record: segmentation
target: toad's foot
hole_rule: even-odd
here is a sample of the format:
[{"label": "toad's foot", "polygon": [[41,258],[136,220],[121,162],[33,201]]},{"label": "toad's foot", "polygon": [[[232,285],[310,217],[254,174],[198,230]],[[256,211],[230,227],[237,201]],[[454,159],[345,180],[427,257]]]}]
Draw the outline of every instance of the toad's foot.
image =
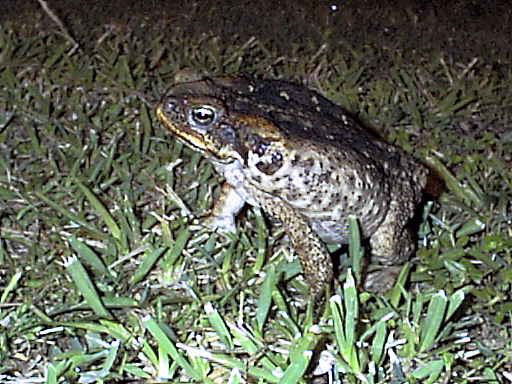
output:
[{"label": "toad's foot", "polygon": [[390,290],[394,285],[403,266],[376,266],[376,268],[369,270],[366,276],[364,283],[364,289],[367,291],[379,294],[382,294]]}]

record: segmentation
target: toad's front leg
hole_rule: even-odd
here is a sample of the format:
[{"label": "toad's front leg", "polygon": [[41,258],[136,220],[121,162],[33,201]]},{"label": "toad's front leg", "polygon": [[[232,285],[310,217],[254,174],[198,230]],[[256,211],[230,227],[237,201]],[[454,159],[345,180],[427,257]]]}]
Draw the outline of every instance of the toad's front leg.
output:
[{"label": "toad's front leg", "polygon": [[219,198],[215,201],[214,206],[211,212],[207,217],[205,223],[208,227],[218,229],[222,232],[229,233],[236,233],[235,218],[241,210],[245,203],[245,201],[235,189],[229,184],[225,182],[222,186]]}]

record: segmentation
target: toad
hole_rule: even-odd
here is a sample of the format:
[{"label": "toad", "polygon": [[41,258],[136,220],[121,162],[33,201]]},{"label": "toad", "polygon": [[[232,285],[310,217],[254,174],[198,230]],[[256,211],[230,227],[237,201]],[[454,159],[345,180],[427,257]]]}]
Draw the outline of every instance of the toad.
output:
[{"label": "toad", "polygon": [[258,79],[243,76],[205,78],[177,84],[170,88],[157,108],[157,116],[164,126],[181,140],[204,155],[225,179],[219,200],[215,203],[209,224],[224,231],[235,232],[235,218],[246,203],[263,209],[265,213],[281,222],[300,260],[303,272],[314,298],[320,296],[333,278],[333,267],[325,243],[347,243],[349,234],[348,216],[353,215],[358,218],[362,234],[369,239],[372,263],[398,265],[408,259],[414,248],[414,242],[407,226],[421,197],[426,181],[427,169],[404,151],[382,140],[359,124],[342,108],[313,90],[287,81]]}]

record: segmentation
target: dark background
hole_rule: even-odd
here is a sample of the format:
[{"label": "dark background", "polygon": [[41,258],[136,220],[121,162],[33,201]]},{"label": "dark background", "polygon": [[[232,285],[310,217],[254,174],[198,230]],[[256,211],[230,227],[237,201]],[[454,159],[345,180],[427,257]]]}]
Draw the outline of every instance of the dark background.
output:
[{"label": "dark background", "polygon": [[[179,33],[199,38],[206,33],[215,35],[229,43],[233,39],[246,40],[253,36],[263,41],[269,41],[284,52],[296,45],[329,43],[329,48],[333,49],[340,44],[357,47],[367,44],[390,50],[415,51],[419,53],[442,52],[457,60],[469,60],[477,56],[493,62],[509,62],[511,55],[512,17],[512,2],[505,0],[443,1],[399,0],[307,1],[303,0],[285,1],[246,0],[238,1],[172,1],[154,0],[150,1],[118,0],[107,1],[47,0],[48,5],[58,15],[75,38],[84,46],[93,41],[108,25],[133,30],[158,29],[167,36]],[[2,24],[8,21],[18,29],[28,34],[57,27],[41,8],[37,0],[0,0],[0,20]],[[332,10],[331,5],[337,5],[337,11]]]}]

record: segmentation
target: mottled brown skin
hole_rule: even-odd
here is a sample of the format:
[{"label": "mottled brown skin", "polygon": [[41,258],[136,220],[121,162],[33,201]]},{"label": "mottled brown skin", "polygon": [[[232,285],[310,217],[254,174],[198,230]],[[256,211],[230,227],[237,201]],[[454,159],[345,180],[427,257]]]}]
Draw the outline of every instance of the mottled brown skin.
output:
[{"label": "mottled brown skin", "polygon": [[412,216],[426,182],[426,169],[403,151],[380,140],[355,122],[344,110],[319,94],[304,87],[283,81],[271,80],[259,80],[247,77],[216,77],[177,84],[170,89],[157,109],[158,118],[167,128],[187,144],[203,153],[226,179],[220,200],[214,207],[209,224],[226,231],[235,231],[234,219],[245,203],[261,207],[270,216],[281,221],[301,262],[312,295],[319,296],[331,280],[333,275],[330,257],[323,243],[346,243],[348,239],[348,215],[355,215],[359,220],[363,235],[371,240],[372,261],[387,265],[399,264],[408,258],[414,248],[411,236],[406,226]]}]

